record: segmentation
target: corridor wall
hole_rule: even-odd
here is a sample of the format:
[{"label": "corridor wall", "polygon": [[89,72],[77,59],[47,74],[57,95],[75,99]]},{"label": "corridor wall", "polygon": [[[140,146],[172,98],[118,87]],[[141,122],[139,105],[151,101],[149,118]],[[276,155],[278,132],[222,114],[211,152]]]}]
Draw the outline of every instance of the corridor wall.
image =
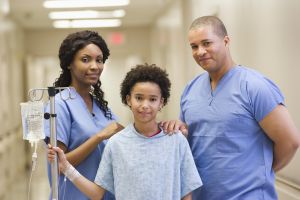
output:
[{"label": "corridor wall", "polygon": [[13,188],[13,183],[21,173],[25,173],[26,159],[25,148],[25,144],[22,139],[22,135],[20,111],[19,103],[24,101],[24,97],[23,58],[23,35],[21,30],[11,21],[4,17],[0,17],[0,42],[1,46],[0,51],[0,103],[0,122],[1,120],[0,136],[0,199],[11,199],[9,191]]}]

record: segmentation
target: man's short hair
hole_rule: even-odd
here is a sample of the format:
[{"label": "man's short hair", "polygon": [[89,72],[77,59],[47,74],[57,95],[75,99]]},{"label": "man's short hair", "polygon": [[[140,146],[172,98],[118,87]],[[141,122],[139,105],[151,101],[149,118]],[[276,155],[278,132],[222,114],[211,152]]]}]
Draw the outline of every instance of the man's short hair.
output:
[{"label": "man's short hair", "polygon": [[228,35],[224,24],[218,17],[212,16],[203,16],[194,20],[190,26],[189,30],[191,30],[199,28],[205,26],[211,26],[216,34],[220,37],[222,37],[222,38]]}]

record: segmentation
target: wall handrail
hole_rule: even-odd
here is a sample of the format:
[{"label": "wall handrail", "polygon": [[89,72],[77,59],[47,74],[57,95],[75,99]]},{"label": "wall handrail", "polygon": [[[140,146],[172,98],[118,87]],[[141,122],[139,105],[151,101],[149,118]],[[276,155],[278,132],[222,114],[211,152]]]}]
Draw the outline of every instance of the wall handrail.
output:
[{"label": "wall handrail", "polygon": [[292,188],[300,191],[300,186],[290,181],[285,179],[285,178],[278,176],[276,176],[276,181],[277,181],[286,185]]}]

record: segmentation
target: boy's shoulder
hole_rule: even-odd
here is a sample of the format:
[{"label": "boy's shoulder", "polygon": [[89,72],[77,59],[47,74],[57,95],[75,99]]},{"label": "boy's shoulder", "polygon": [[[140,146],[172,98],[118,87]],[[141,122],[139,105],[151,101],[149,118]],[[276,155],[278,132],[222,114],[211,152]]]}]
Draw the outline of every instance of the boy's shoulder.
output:
[{"label": "boy's shoulder", "polygon": [[[177,131],[170,136],[174,136],[180,140],[186,140],[186,138],[180,130]],[[167,136],[168,134],[164,132]]]},{"label": "boy's shoulder", "polygon": [[171,134],[173,135],[168,135],[168,134],[164,132],[164,135],[165,133],[167,139],[176,141],[176,144],[177,142],[180,146],[184,145],[182,146],[188,145],[188,143],[187,139],[183,134],[181,131],[176,131],[178,132]]}]

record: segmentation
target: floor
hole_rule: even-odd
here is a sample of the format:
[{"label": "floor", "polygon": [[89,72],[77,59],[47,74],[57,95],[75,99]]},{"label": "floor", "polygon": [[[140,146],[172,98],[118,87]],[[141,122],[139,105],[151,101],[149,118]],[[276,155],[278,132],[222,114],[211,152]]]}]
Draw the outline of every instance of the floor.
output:
[{"label": "floor", "polygon": [[8,190],[7,194],[3,200],[48,200],[50,189],[48,182],[46,167],[46,152],[44,146],[40,144],[37,151],[38,157],[37,163],[35,171],[33,171],[31,181],[31,185],[29,190],[29,186],[30,174],[31,169],[26,172],[22,173],[23,175],[19,176],[11,188],[7,188]]}]

